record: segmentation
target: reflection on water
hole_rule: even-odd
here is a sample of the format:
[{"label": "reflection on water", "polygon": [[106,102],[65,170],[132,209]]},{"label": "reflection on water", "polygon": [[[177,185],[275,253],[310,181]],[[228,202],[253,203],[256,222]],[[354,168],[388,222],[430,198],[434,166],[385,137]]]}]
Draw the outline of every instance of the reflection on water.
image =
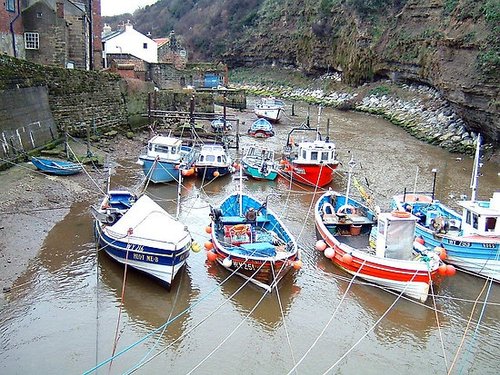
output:
[{"label": "reflection on water", "polygon": [[[406,374],[445,373],[453,361],[454,372],[496,374],[500,341],[497,329],[500,319],[500,293],[498,284],[486,287],[483,280],[460,273],[442,282],[436,293],[437,318],[430,298],[424,306],[402,299],[384,316],[397,296],[371,285],[353,284],[347,292],[350,277],[313,248],[316,241],[312,208],[320,192],[279,179],[273,182],[243,181],[243,190],[262,200],[268,197],[270,208],[279,214],[295,235],[302,250],[303,269],[288,274],[282,281],[279,291],[266,296],[253,311],[264,292],[250,284],[234,294],[245,281],[237,276],[223,283],[229,273],[217,264],[207,263],[205,252],[193,253],[169,292],[140,273],[128,270],[122,302],[123,268],[102,253],[97,256],[88,206],[97,202],[84,202],[74,205],[66,218],[55,226],[47,236],[38,256],[15,282],[1,309],[1,330],[0,373],[81,373],[110,358],[118,325],[119,335],[116,352],[121,354],[98,372],[124,373],[145,358],[153,358],[138,373],[186,373],[203,361],[196,373],[232,374],[238,371],[252,373],[286,373],[307,353],[296,372],[311,374],[322,373],[348,352],[332,373],[386,373],[388,365]],[[357,163],[355,174],[361,182],[367,182],[379,205],[387,209],[392,195],[401,192],[404,187],[431,190],[433,167],[438,169],[436,194],[441,200],[451,204],[462,194],[470,195],[469,185],[472,161],[420,142],[398,128],[376,117],[324,109],[322,129],[330,118],[332,139],[337,143],[340,161],[347,162],[353,153]],[[188,177],[183,182],[180,205],[180,218],[188,227],[195,240],[201,244],[208,240],[205,228],[209,221],[209,205],[216,205],[240,185],[230,175],[210,182]],[[290,130],[305,118],[308,107],[296,103],[297,117],[287,118],[275,127],[276,136],[264,141],[242,136],[241,144],[262,143],[279,153]],[[132,151],[128,160],[120,160],[111,181],[111,188],[135,188],[143,176]],[[148,194],[175,215],[178,195],[175,183],[148,186]],[[481,171],[478,198],[488,198],[498,186],[497,166],[486,163]],[[331,187],[343,192],[347,183],[342,165]],[[161,335],[155,331],[185,310]],[[480,303],[487,297],[490,303],[484,310]],[[244,112],[248,124],[253,116]]]}]

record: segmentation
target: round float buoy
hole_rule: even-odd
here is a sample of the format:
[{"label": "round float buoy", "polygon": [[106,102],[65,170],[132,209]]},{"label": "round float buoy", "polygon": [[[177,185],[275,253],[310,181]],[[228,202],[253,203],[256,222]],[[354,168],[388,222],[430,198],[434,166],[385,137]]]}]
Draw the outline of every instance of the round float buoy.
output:
[{"label": "round float buoy", "polygon": [[440,265],[438,269],[438,273],[442,276],[445,276],[447,273],[447,265],[445,264],[441,264],[443,265]]},{"label": "round float buoy", "polygon": [[205,249],[210,250],[213,248],[213,243],[210,241],[206,241],[204,245]]},{"label": "round float buoy", "polygon": [[328,259],[332,259],[335,255],[335,250],[333,248],[329,247],[327,247],[324,251],[325,258],[326,256]]},{"label": "round float buoy", "polygon": [[191,248],[193,252],[197,253],[201,250],[201,246],[196,242],[194,242],[191,244]]},{"label": "round float buoy", "polygon": [[456,273],[456,268],[452,265],[447,265],[446,268],[446,276],[454,276]]},{"label": "round float buoy", "polygon": [[318,251],[325,251],[326,247],[327,247],[326,243],[322,240],[319,240],[317,241],[315,246]]},{"label": "round float buoy", "polygon": [[344,263],[348,265],[350,265],[352,262],[353,258],[351,254],[347,253],[345,253],[342,257],[343,264]]},{"label": "round float buoy", "polygon": [[211,234],[212,232],[212,228],[211,226],[207,226],[205,227],[205,231],[207,234]]},{"label": "round float buoy", "polygon": [[208,251],[207,254],[207,259],[212,262],[216,260],[217,259],[217,255],[216,253],[212,251]]},{"label": "round float buoy", "polygon": [[442,247],[436,246],[434,249],[434,250],[438,255],[441,260],[445,260],[447,258],[447,254],[445,249]]},{"label": "round float buoy", "polygon": [[214,171],[213,176],[215,177],[219,177],[220,174],[219,171]]},{"label": "round float buoy", "polygon": [[228,268],[232,266],[233,262],[232,261],[229,257],[226,257],[223,261],[222,263],[224,267]]},{"label": "round float buoy", "polygon": [[293,262],[293,267],[296,271],[297,270],[301,269],[303,264],[301,260],[298,260]]},{"label": "round float buoy", "polygon": [[195,169],[193,168],[189,168],[191,169],[184,170],[182,171],[182,175],[186,177],[188,176],[192,176],[195,172]]}]

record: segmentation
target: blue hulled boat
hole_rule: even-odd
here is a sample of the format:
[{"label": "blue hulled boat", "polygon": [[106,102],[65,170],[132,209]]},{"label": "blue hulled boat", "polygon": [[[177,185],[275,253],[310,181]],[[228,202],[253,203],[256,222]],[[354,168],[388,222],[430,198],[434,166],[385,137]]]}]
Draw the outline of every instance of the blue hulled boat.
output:
[{"label": "blue hulled boat", "polygon": [[[139,156],[138,163],[142,165],[143,172],[148,179],[155,183],[164,183],[178,180],[181,172],[190,170],[197,156],[197,152],[195,148],[183,145],[181,140],[177,138],[168,136],[156,135],[148,141],[147,149]],[[183,173],[185,175],[190,173]]]},{"label": "blue hulled boat", "polygon": [[191,236],[185,225],[176,220],[149,197],[144,195],[136,199],[135,195],[125,191],[110,191],[103,200],[98,208],[93,210],[95,218],[95,232],[100,246],[111,258],[120,263],[134,268],[156,279],[169,288],[175,277],[188,258],[192,242]]},{"label": "blue hulled boat", "polygon": [[79,164],[67,161],[64,161],[46,158],[39,158],[32,156],[31,159],[32,164],[39,170],[45,173],[56,175],[71,175],[76,174],[82,171],[83,167]]},{"label": "blue hulled boat", "polygon": [[218,144],[204,144],[201,148],[196,161],[194,164],[195,170],[198,176],[209,180],[219,176],[223,176],[234,171],[234,168],[230,157],[223,146]]},{"label": "blue hulled boat", "polygon": [[263,118],[259,118],[259,119],[253,122],[251,126],[248,130],[248,134],[251,136],[258,138],[266,138],[271,137],[275,135],[272,124],[267,120]]},{"label": "blue hulled boat", "polygon": [[492,198],[488,200],[477,200],[475,196],[477,185],[477,176],[479,167],[480,137],[478,141],[472,181],[472,199],[458,202],[462,210],[461,214],[434,198],[434,193],[406,193],[393,197],[393,205],[399,209],[408,211],[419,218],[416,228],[416,233],[426,245],[444,248],[446,252],[446,257],[445,261],[473,274],[500,282],[500,192],[494,192]]},{"label": "blue hulled boat", "polygon": [[209,259],[214,260],[230,271],[235,273],[268,291],[272,290],[291,268],[299,269],[301,265],[298,246],[295,239],[291,233],[279,219],[267,206],[267,200],[263,203],[241,192],[232,194],[222,201],[219,207],[211,209],[211,242],[214,248],[207,253]]}]

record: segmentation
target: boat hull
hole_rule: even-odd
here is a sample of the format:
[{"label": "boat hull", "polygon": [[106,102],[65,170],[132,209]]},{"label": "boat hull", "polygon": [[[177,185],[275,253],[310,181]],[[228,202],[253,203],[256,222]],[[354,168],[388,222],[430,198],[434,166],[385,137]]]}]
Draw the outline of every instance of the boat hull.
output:
[{"label": "boat hull", "polygon": [[[491,278],[496,282],[500,282],[500,243],[497,236],[488,237],[479,235],[461,236],[457,228],[448,232],[441,232],[429,227],[426,219],[416,224],[416,235],[422,238],[426,246],[435,247],[443,247],[446,251],[446,257],[445,262],[453,265],[463,270],[474,274],[480,277]],[[460,222],[461,216],[453,210],[439,202],[433,200],[431,196],[423,193],[410,194],[400,195],[393,197],[393,205],[400,209],[404,209],[403,204],[409,204],[412,208],[412,212],[418,214],[422,210],[431,207],[436,216],[440,216]]]},{"label": "boat hull", "polygon": [[197,165],[195,168],[197,176],[202,178],[205,179],[212,179],[216,177],[220,177],[225,175],[231,173],[231,171],[230,166],[201,166]]},{"label": "boat hull", "polygon": [[[242,195],[241,202],[242,212],[246,212],[244,216],[239,215],[239,194],[232,194],[222,202],[218,210],[221,214],[216,217],[212,214],[211,233],[211,241],[217,262],[225,268],[258,286],[270,292],[294,266],[299,259],[299,249],[292,235],[283,225],[279,219],[260,202],[246,195]],[[256,215],[253,219],[249,219],[248,212],[253,211]],[[234,228],[238,228],[239,233],[232,232]]]},{"label": "boat hull", "polygon": [[139,156],[139,160],[142,165],[143,172],[145,176],[149,176],[149,180],[155,183],[165,183],[173,181],[178,181],[180,173],[178,163],[165,162],[152,158]]},{"label": "boat hull", "polygon": [[186,243],[183,247],[175,250],[167,250],[147,247],[138,243],[122,241],[107,234],[106,231],[106,226],[96,221],[95,226],[95,231],[101,248],[113,259],[119,263],[129,266],[155,279],[165,286],[170,287],[176,275],[186,262],[190,252],[190,242]]},{"label": "boat hull", "polygon": [[271,170],[266,174],[265,174],[260,171],[260,167],[258,167],[252,166],[243,162],[242,164],[243,170],[244,173],[249,176],[255,179],[260,180],[265,180],[272,181],[276,179],[278,175],[278,171]]},{"label": "boat hull", "polygon": [[81,165],[75,163],[64,161],[32,157],[31,161],[36,168],[41,171],[48,174],[64,176],[69,175],[73,175],[81,172],[83,168]]},{"label": "boat hull", "polygon": [[323,240],[327,246],[334,250],[334,255],[332,261],[335,265],[352,275],[356,276],[373,283],[399,292],[409,297],[425,302],[427,299],[431,283],[438,279],[438,272],[439,262],[431,259],[427,261],[405,260],[378,257],[365,251],[357,249],[342,242],[342,239],[333,234],[325,223],[321,212],[321,208],[326,199],[327,195],[325,193],[317,202],[315,208],[315,222],[318,238]]},{"label": "boat hull", "polygon": [[282,109],[280,108],[257,108],[253,111],[258,118],[262,118],[267,120],[272,123],[278,123],[280,120]]},{"label": "boat hull", "polygon": [[292,181],[305,185],[323,187],[331,183],[334,178],[334,170],[337,168],[338,164],[300,164],[291,162],[293,163],[286,163],[283,172],[283,176]]}]

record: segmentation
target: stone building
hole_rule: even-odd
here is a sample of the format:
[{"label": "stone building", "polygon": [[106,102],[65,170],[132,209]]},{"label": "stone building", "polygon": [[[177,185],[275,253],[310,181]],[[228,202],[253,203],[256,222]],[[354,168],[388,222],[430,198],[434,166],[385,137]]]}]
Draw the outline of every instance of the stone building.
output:
[{"label": "stone building", "polygon": [[100,30],[101,30],[100,0],[5,0],[4,6],[0,8],[0,48],[2,52],[11,56],[40,64],[83,69],[98,69],[102,67],[101,61],[102,47]]}]

